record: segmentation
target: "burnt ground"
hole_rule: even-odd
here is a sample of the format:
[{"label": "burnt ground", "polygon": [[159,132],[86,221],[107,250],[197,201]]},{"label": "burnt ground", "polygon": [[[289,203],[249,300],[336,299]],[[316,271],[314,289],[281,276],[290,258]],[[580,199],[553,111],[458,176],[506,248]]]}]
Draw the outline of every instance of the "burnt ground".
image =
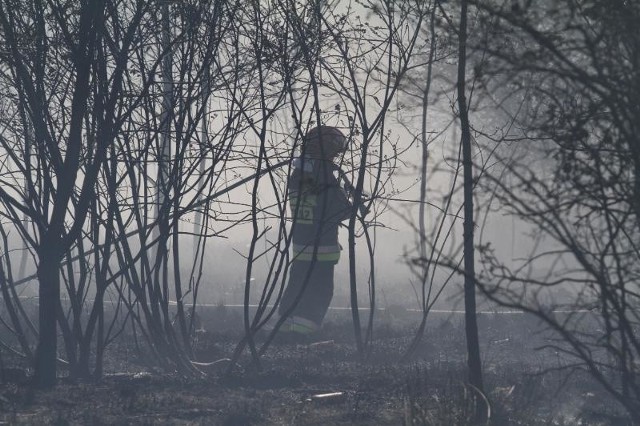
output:
[{"label": "burnt ground", "polygon": [[[260,372],[255,369],[246,353],[233,375],[229,376],[214,372],[203,378],[189,379],[147,369],[127,341],[121,341],[111,347],[107,361],[108,374],[98,383],[76,382],[63,378],[54,390],[32,392],[25,382],[17,379],[0,384],[0,424],[33,425],[165,425],[329,425],[333,424],[384,425],[422,424],[433,425],[468,425],[475,393],[465,385],[465,344],[462,318],[450,316],[435,317],[416,353],[405,361],[400,360],[411,339],[418,315],[399,311],[385,314],[384,323],[376,328],[372,349],[365,360],[359,359],[354,348],[351,327],[347,318],[334,315],[311,344],[276,342],[263,358]],[[486,393],[491,403],[491,425],[622,425],[627,424],[619,407],[586,375],[578,373],[567,375],[556,370],[571,363],[553,351],[536,349],[547,342],[536,321],[522,315],[480,315],[479,322],[481,334]],[[240,312],[219,309],[208,316],[203,315],[203,325],[209,331],[199,333],[195,345],[200,361],[208,361],[229,356],[239,336]]]}]

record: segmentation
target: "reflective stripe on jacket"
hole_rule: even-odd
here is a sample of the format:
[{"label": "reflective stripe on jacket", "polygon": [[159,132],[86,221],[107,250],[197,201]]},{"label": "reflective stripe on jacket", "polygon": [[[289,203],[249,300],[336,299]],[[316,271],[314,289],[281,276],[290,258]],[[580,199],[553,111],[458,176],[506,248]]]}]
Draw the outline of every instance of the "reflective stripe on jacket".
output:
[{"label": "reflective stripe on jacket", "polygon": [[313,261],[314,250],[316,261],[337,262],[340,257],[341,246],[339,244],[319,246],[316,247],[312,246],[305,246],[298,244],[293,244],[292,248],[294,260],[305,261]]}]

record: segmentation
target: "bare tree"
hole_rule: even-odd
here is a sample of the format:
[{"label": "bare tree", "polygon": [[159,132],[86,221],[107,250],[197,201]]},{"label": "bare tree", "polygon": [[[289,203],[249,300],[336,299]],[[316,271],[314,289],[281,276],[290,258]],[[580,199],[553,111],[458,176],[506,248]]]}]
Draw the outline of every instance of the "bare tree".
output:
[{"label": "bare tree", "polygon": [[[119,237],[115,248],[120,268],[115,270],[112,279],[122,280],[118,287],[119,296],[125,299],[132,330],[142,336],[145,344],[140,346],[150,363],[189,374],[197,373],[193,367],[192,337],[194,332],[197,299],[205,261],[206,239],[222,234],[225,230],[212,231],[212,208],[225,185],[233,185],[225,173],[233,173],[240,160],[234,163],[231,154],[242,156],[242,151],[233,152],[235,139],[245,130],[240,109],[228,96],[239,88],[243,72],[232,59],[235,52],[225,51],[224,46],[234,46],[234,35],[228,31],[231,22],[223,17],[236,11],[237,4],[220,2],[164,5],[154,16],[154,24],[163,23],[165,30],[159,37],[150,37],[156,51],[142,50],[128,75],[130,90],[135,91],[140,83],[137,76],[147,74],[151,64],[163,63],[162,69],[154,68],[154,82],[149,89],[152,94],[141,102],[118,142],[118,155],[123,166],[119,169],[121,207],[116,216]],[[192,260],[185,260],[184,252],[188,240],[192,243],[195,236],[196,242]],[[195,214],[196,221],[194,231],[184,229]],[[224,227],[236,226],[240,221]]]},{"label": "bare tree", "polygon": [[[477,322],[476,305],[475,249],[474,244],[474,210],[473,205],[474,193],[474,182],[471,140],[471,133],[466,92],[466,67],[468,19],[468,4],[466,0],[461,0],[460,13],[458,71],[457,83],[458,109],[460,119],[464,191],[464,254],[464,289],[465,311],[465,327],[467,346],[467,355],[469,382],[480,394],[484,393]],[[477,397],[477,408],[474,419],[479,422],[485,421],[488,416],[488,407],[485,402],[483,394]]]},{"label": "bare tree", "polygon": [[[350,295],[355,339],[359,353],[364,354],[366,340],[362,336],[362,327],[360,323],[357,283],[356,250],[357,225],[360,223],[366,236],[368,226],[375,224],[375,219],[367,223],[366,214],[374,207],[374,201],[386,192],[384,173],[397,157],[396,146],[388,138],[386,127],[387,115],[405,75],[413,63],[416,44],[421,30],[421,24],[428,11],[428,4],[402,3],[384,1],[363,3],[371,12],[370,20],[380,24],[372,26],[371,33],[354,31],[355,38],[349,38],[349,32],[332,32],[331,37],[334,43],[338,58],[345,68],[342,75],[332,71],[333,58],[324,61],[332,77],[327,86],[343,99],[346,109],[353,112],[353,130],[361,139],[360,145],[351,152],[346,162],[353,167],[349,176],[352,183],[354,208],[347,226],[350,281]],[[370,303],[371,313],[375,308],[375,275],[370,275]],[[370,44],[377,47],[365,54],[359,48]],[[364,337],[370,336],[373,319],[370,315],[368,330]],[[367,237],[371,259],[373,240]],[[375,274],[372,261],[370,274]],[[368,179],[370,185],[364,185]]]},{"label": "bare tree", "polygon": [[[3,60],[7,78],[19,108],[27,112],[21,123],[23,135],[33,128],[34,145],[23,143],[20,133],[4,144],[13,169],[19,170],[26,184],[20,187],[9,181],[0,194],[6,213],[23,239],[29,242],[37,256],[39,289],[39,325],[38,346],[35,357],[35,383],[44,386],[52,385],[56,381],[57,337],[57,324],[60,319],[60,263],[82,233],[96,190],[95,185],[118,127],[129,112],[121,97],[123,80],[132,46],[136,42],[137,28],[147,8],[143,2],[132,3],[125,11],[119,11],[111,2],[97,1],[76,5],[65,2],[38,2],[19,3],[7,1],[0,4],[0,26],[6,51]],[[26,215],[35,228],[33,232],[23,225],[21,214]]]}]

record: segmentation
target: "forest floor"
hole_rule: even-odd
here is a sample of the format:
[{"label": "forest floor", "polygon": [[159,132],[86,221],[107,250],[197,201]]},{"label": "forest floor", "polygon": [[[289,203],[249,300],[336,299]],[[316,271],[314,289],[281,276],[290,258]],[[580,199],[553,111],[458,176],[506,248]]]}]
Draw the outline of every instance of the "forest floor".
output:
[{"label": "forest floor", "polygon": [[[475,393],[465,385],[465,348],[464,329],[461,316],[435,317],[415,353],[406,360],[399,361],[412,339],[417,315],[399,311],[385,314],[384,324],[376,328],[372,348],[364,361],[355,352],[350,324],[346,317],[331,317],[312,344],[275,343],[261,360],[261,369],[257,371],[246,354],[233,375],[213,374],[199,379],[185,378],[153,371],[145,367],[136,356],[130,343],[120,342],[112,346],[107,361],[107,375],[97,383],[84,383],[63,378],[55,389],[48,391],[32,391],[26,382],[10,381],[0,384],[0,424],[23,425],[323,425],[464,425],[469,423]],[[491,425],[628,425],[620,410],[600,387],[584,374],[563,374],[561,370],[572,362],[549,350],[538,350],[547,340],[534,320],[523,315],[493,315],[479,316],[486,395],[491,404]],[[203,317],[203,326],[210,331],[199,333],[195,344],[200,360],[205,361],[228,357],[239,338],[240,312],[221,308]]]}]

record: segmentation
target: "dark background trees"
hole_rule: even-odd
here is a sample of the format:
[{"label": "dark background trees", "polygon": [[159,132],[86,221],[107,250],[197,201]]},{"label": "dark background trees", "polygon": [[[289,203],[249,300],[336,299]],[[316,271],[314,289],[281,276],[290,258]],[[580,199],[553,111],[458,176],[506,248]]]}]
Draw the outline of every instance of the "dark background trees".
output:
[{"label": "dark background trees", "polygon": [[[637,422],[639,417],[638,356],[639,299],[638,272],[639,128],[640,118],[637,99],[640,79],[638,74],[640,9],[636,2],[569,1],[535,4],[529,2],[477,3],[481,22],[488,37],[476,47],[491,59],[477,64],[476,73],[488,92],[516,123],[507,138],[520,141],[507,143],[497,151],[498,165],[480,181],[483,190],[495,197],[496,203],[492,208],[507,211],[530,226],[534,243],[527,258],[515,263],[506,260],[490,245],[482,246],[482,290],[492,299],[506,306],[523,309],[541,318],[557,333],[558,340],[551,346],[575,359],[566,369],[585,370],[599,381],[628,411]],[[555,300],[554,289],[571,289],[571,297],[563,301]],[[563,314],[553,313],[558,309],[571,312]]]}]

